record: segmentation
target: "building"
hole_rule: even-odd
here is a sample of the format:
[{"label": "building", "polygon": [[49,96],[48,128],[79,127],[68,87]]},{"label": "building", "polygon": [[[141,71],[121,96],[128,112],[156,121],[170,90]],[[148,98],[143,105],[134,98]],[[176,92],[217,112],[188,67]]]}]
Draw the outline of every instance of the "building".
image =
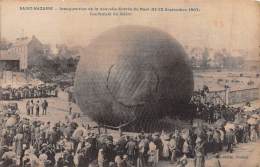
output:
[{"label": "building", "polygon": [[11,54],[7,51],[9,50],[0,50],[0,70],[11,70],[18,71],[20,68],[20,63],[19,56],[15,54]]},{"label": "building", "polygon": [[27,69],[30,65],[33,65],[40,55],[41,56],[48,55],[48,54],[50,50],[49,46],[47,45],[42,44],[35,36],[32,36],[32,38],[25,37],[21,38],[17,38],[15,42],[11,45],[9,46],[11,47],[0,50],[0,67],[4,70],[18,70],[23,71]]}]

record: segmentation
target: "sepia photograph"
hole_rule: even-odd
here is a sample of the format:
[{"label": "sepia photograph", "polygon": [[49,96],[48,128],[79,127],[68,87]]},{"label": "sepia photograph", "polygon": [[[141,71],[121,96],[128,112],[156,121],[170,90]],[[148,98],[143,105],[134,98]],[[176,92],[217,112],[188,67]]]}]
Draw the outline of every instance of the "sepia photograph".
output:
[{"label": "sepia photograph", "polygon": [[0,0],[0,167],[260,167],[260,1],[252,0],[130,0],[95,0]]}]

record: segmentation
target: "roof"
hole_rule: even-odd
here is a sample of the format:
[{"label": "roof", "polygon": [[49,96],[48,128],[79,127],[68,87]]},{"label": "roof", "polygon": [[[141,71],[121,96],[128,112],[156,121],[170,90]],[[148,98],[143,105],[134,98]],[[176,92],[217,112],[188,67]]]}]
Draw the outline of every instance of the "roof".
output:
[{"label": "roof", "polygon": [[41,43],[34,35],[30,38],[28,37],[17,38],[15,42],[13,43],[12,47],[20,46],[24,45],[28,45],[28,44],[33,41],[36,42],[34,41]]},{"label": "roof", "polygon": [[28,43],[32,40],[31,39],[27,37],[22,37],[24,38],[17,38],[15,42],[13,43],[13,47],[18,46],[25,45],[30,44]]}]

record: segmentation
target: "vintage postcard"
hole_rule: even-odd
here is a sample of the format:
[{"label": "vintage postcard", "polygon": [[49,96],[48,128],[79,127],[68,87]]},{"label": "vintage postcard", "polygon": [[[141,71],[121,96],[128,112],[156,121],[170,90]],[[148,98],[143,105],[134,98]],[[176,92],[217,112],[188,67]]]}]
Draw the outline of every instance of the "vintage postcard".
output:
[{"label": "vintage postcard", "polygon": [[0,0],[0,167],[208,167],[260,167],[260,26],[260,1],[251,0],[95,0]]}]

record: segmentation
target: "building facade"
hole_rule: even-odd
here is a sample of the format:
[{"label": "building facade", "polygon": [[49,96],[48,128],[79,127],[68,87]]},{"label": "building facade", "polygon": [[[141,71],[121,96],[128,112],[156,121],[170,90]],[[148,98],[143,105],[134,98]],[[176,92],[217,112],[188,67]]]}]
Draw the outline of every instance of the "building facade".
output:
[{"label": "building facade", "polygon": [[43,44],[34,36],[32,36],[32,38],[25,37],[21,38],[17,38],[16,41],[8,48],[3,49],[5,50],[0,50],[0,66],[6,70],[14,70],[18,69],[22,71],[26,70],[30,65],[33,65],[39,56],[43,56],[48,54],[50,50],[48,46]]}]

